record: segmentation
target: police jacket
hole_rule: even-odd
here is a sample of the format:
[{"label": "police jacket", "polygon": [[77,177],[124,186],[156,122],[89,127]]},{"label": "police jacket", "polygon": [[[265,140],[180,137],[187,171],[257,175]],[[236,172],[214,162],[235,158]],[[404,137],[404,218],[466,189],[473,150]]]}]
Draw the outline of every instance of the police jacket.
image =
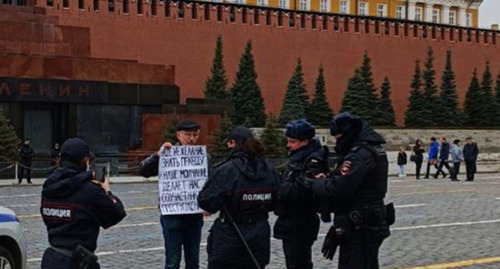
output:
[{"label": "police jacket", "polygon": [[23,145],[19,150],[19,154],[21,161],[21,163],[30,165],[34,156],[34,152],[32,148],[31,147],[27,145]]},{"label": "police jacket", "polygon": [[449,143],[445,142],[443,142],[441,146],[439,159],[443,161],[447,161],[449,157],[450,151],[450,147]]},{"label": "police jacket", "polygon": [[313,139],[305,146],[291,153],[289,162],[283,174],[283,181],[280,187],[279,194],[279,201],[276,213],[278,217],[274,227],[274,237],[278,239],[287,240],[313,241],[317,239],[317,235],[319,230],[319,218],[317,214],[311,190],[305,182],[306,177],[314,178],[319,173],[328,174],[328,153],[321,145],[317,139]]},{"label": "police jacket", "polygon": [[63,162],[61,167],[55,170],[48,178],[43,185],[41,205],[40,211],[44,222],[47,227],[49,242],[51,246],[72,250],[80,245],[91,251],[95,251],[100,227],[106,229],[120,222],[126,215],[122,202],[110,192],[107,193],[99,184],[93,181],[91,173],[84,171],[82,167],[76,164],[69,162]]},{"label": "police jacket", "polygon": [[[230,220],[231,216],[243,235],[259,264],[263,267],[269,263],[270,255],[270,229],[268,221],[268,212],[274,211],[277,189],[279,185],[279,176],[275,168],[264,159],[259,159],[252,161],[242,151],[234,151],[226,161],[212,167],[209,178],[198,197],[198,205],[206,211],[214,213],[220,211],[219,215],[210,230],[210,234],[207,243],[207,249],[209,256],[209,263],[227,268],[241,268],[254,265],[251,258],[243,246]],[[230,215],[226,214],[225,209]]]},{"label": "police jacket", "polygon": [[467,144],[464,146],[463,153],[465,161],[476,161],[479,152],[478,147],[476,143],[471,143],[473,144]]},{"label": "police jacket", "polygon": [[363,213],[364,226],[377,227],[375,230],[379,233],[379,238],[384,238],[390,235],[386,218],[386,208],[383,203],[387,190],[388,164],[386,152],[381,145],[385,143],[384,138],[365,123],[363,123],[362,131],[350,150],[341,157],[333,174],[325,180],[315,180],[311,181],[311,187],[314,193],[316,199],[323,199],[331,202],[333,211],[336,219],[340,216],[348,215],[355,211]]}]

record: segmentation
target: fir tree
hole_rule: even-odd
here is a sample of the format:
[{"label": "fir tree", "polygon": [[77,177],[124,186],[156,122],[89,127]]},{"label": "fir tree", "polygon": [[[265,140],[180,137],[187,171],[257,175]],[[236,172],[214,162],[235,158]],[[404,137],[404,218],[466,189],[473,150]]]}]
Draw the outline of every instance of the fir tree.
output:
[{"label": "fir tree", "polygon": [[20,141],[15,132],[13,128],[10,124],[8,119],[6,118],[2,109],[0,107],[0,162],[14,162],[18,160],[19,146]]},{"label": "fir tree", "polygon": [[367,118],[371,118],[369,114],[373,112],[373,108],[368,108],[367,93],[365,86],[365,82],[362,77],[360,73],[360,69],[356,69],[354,76],[350,79],[348,83],[348,87],[345,93],[342,101],[342,105],[341,112],[350,112],[359,116],[365,119]]},{"label": "fir tree", "polygon": [[179,121],[179,119],[175,108],[174,108],[169,120],[168,124],[164,130],[163,135],[164,140],[174,144],[178,142],[178,139],[176,133],[176,128]]},{"label": "fir tree", "polygon": [[223,56],[222,39],[220,35],[217,38],[216,43],[215,56],[213,61],[213,65],[211,69],[211,73],[210,77],[206,80],[204,92],[205,98],[210,99],[230,99],[230,94],[227,89],[227,78],[225,74],[225,69],[223,63]]},{"label": "fir tree", "polygon": [[464,102],[465,122],[466,126],[474,127],[478,126],[482,116],[481,105],[481,88],[479,80],[477,74],[477,69],[474,69],[473,76],[471,80],[469,88],[466,94],[466,97]]},{"label": "fir tree", "polygon": [[424,106],[420,108],[424,111],[422,111],[422,116],[428,119],[428,126],[436,126],[436,119],[440,114],[439,112],[440,110],[438,102],[437,89],[435,82],[435,77],[436,73],[433,66],[434,57],[432,48],[429,46],[427,53],[427,57],[423,74],[424,88],[423,97],[425,101]]},{"label": "fir tree", "polygon": [[308,99],[308,95],[305,87],[304,80],[304,74],[302,69],[301,60],[299,57],[294,72],[288,83],[288,87],[285,96],[279,118],[279,121],[284,124],[292,120],[301,119],[306,118],[309,106]]},{"label": "fir tree", "polygon": [[284,135],[282,130],[280,130],[280,124],[278,121],[278,119],[271,114],[267,119],[265,128],[260,138],[260,139],[265,146],[266,150],[266,156],[269,157],[276,158],[285,157],[287,152],[286,147],[286,139]]},{"label": "fir tree", "polygon": [[233,124],[238,125],[244,125],[248,127],[259,127],[264,126],[266,118],[264,102],[261,90],[256,80],[257,78],[257,74],[255,68],[254,58],[252,52],[252,46],[250,40],[246,46],[245,51],[240,60],[239,69],[236,75],[236,79],[232,88],[233,114],[232,116]]},{"label": "fir tree", "polygon": [[319,68],[319,73],[316,82],[316,86],[315,91],[311,105],[309,111],[308,118],[310,122],[318,126],[328,126],[334,115],[332,110],[329,105],[326,95],[324,72],[323,66],[321,64]]},{"label": "fir tree", "polygon": [[420,67],[420,61],[416,60],[415,69],[413,77],[411,84],[411,90],[409,98],[408,107],[405,113],[405,127],[422,127],[430,125],[429,119],[425,117],[423,109],[425,105],[426,100],[424,98],[422,91],[422,73]]},{"label": "fir tree", "polygon": [[363,60],[362,65],[360,69],[360,74],[363,79],[366,93],[366,98],[367,106],[371,112],[366,114],[365,120],[371,124],[376,124],[379,117],[380,117],[379,112],[379,101],[377,93],[377,90],[373,81],[373,77],[371,65],[371,60],[366,51],[363,56]]},{"label": "fir tree", "polygon": [[388,77],[385,77],[383,82],[381,86],[381,93],[379,113],[379,117],[377,120],[377,125],[382,126],[395,126],[395,114],[391,99],[391,88],[390,83]]},{"label": "fir tree", "polygon": [[494,119],[497,113],[496,110],[496,104],[494,96],[492,92],[493,84],[493,78],[489,66],[489,62],[487,62],[483,75],[481,83],[481,92],[480,97],[481,103],[480,101],[481,116],[478,120],[478,126],[484,126],[482,127],[490,126],[494,126]]},{"label": "fir tree", "polygon": [[498,127],[499,125],[500,127],[500,73],[499,71],[496,82],[496,103],[496,116],[494,121],[494,125]]},{"label": "fir tree", "polygon": [[446,56],[446,64],[442,76],[441,90],[439,98],[440,108],[440,112],[439,117],[436,117],[436,120],[439,126],[460,126],[463,121],[463,116],[458,107],[458,96],[456,90],[455,74],[452,68],[451,51],[448,50]]},{"label": "fir tree", "polygon": [[229,135],[234,126],[232,123],[231,118],[228,113],[224,113],[221,119],[220,124],[215,133],[212,137],[211,142],[211,155],[215,158],[224,158],[228,156],[230,150],[224,142],[224,141]]}]

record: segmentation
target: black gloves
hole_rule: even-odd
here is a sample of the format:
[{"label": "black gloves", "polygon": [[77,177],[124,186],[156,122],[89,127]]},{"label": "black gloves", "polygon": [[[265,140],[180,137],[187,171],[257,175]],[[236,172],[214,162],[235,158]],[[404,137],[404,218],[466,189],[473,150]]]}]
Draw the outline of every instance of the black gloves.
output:
[{"label": "black gloves", "polygon": [[332,226],[329,230],[325,238],[322,248],[322,252],[324,257],[330,260],[332,260],[336,252],[339,243],[337,239],[335,226]]}]

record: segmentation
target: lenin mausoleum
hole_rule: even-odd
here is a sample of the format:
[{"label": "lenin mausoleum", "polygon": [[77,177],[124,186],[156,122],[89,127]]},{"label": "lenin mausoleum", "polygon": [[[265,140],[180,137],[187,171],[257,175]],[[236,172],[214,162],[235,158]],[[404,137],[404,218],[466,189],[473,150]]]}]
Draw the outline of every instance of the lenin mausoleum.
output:
[{"label": "lenin mausoleum", "polygon": [[[324,66],[328,102],[338,112],[349,79],[360,64],[365,51],[370,55],[375,83],[378,87],[386,75],[392,83],[392,101],[396,111],[398,125],[402,125],[410,90],[410,84],[416,60],[425,60],[428,46],[434,49],[437,84],[444,68],[446,50],[453,52],[453,67],[456,74],[458,95],[462,104],[474,67],[480,73],[484,70],[485,62],[489,60],[493,74],[498,74],[500,65],[500,32],[496,29],[478,29],[478,9],[482,1],[458,0],[299,0],[172,1],[143,0],[0,0],[0,106],[6,113],[20,138],[29,137],[36,151],[48,153],[53,143],[75,136],[83,137],[100,152],[122,152],[141,139],[145,116],[166,112],[165,106],[179,104],[203,98],[203,89],[211,68],[217,36],[222,35],[224,62],[230,85],[234,80],[240,58],[248,41],[252,42],[258,79],[268,112],[279,113],[288,82],[299,56],[302,60],[308,92],[312,94],[319,65]],[[212,124],[218,120],[203,123]]]}]

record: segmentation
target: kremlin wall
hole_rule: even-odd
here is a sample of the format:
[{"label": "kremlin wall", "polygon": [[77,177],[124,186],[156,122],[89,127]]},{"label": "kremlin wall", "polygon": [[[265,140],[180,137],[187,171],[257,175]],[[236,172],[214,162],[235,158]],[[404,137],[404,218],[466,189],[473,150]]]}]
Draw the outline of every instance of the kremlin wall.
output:
[{"label": "kremlin wall", "polygon": [[88,29],[90,35],[85,41],[90,43],[89,57],[136,61],[145,64],[175,65],[175,84],[179,86],[181,101],[192,97],[199,98],[203,96],[203,87],[211,66],[214,53],[216,36],[220,34],[223,39],[225,68],[231,84],[237,69],[239,59],[248,40],[252,40],[257,72],[268,112],[278,113],[289,81],[298,56],[302,59],[308,91],[312,94],[319,65],[324,65],[328,99],[334,110],[338,111],[349,78],[361,63],[363,53],[367,51],[371,58],[375,81],[379,86],[384,76],[388,76],[392,84],[393,98],[398,125],[402,125],[404,112],[406,108],[410,82],[413,73],[415,60],[425,60],[427,46],[433,47],[435,54],[435,65],[438,83],[444,66],[445,51],[449,49],[453,51],[453,65],[457,78],[458,92],[462,102],[473,71],[477,67],[481,75],[486,61],[490,61],[492,71],[496,76],[500,66],[500,32],[470,28],[377,18],[366,18],[328,14],[295,12],[295,25],[290,27],[291,14],[277,9],[255,9],[251,7],[202,3],[162,2],[136,0],[126,4],[116,0],[112,11],[108,11],[108,1],[99,1],[99,10],[94,10],[95,3],[91,0],[53,0],[53,7],[47,7],[45,1],[36,0],[36,6],[45,8],[48,16],[58,17],[57,24]]}]

